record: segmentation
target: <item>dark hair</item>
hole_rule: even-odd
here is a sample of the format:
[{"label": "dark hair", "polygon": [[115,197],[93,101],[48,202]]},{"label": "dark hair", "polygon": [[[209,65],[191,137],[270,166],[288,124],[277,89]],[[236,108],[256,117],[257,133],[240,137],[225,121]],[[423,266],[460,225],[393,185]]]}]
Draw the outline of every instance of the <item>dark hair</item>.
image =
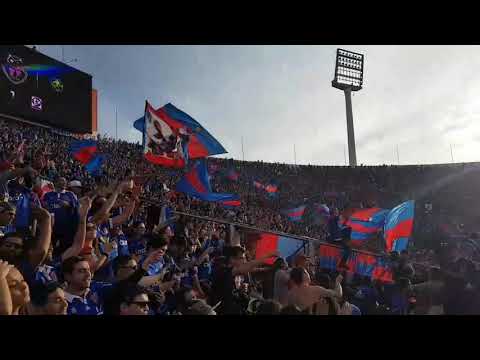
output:
[{"label": "dark hair", "polygon": [[165,237],[158,235],[152,235],[150,236],[146,236],[147,240],[147,250],[154,249],[159,249],[168,244],[167,239],[166,241]]},{"label": "dark hair", "polygon": [[65,274],[71,274],[76,264],[83,261],[87,261],[84,257],[78,256],[73,256],[68,258],[62,262],[62,273]]},{"label": "dark hair", "polygon": [[262,302],[260,302],[262,303],[258,306],[256,314],[259,315],[276,315],[280,314],[281,310],[281,306],[277,301],[273,300],[267,300]]},{"label": "dark hair", "polygon": [[120,300],[120,304],[123,303],[129,304],[134,301],[135,297],[139,295],[145,294],[149,295],[146,289],[136,284],[132,284],[124,288],[123,289],[120,293],[121,298]]},{"label": "dark hair", "polygon": [[303,282],[304,272],[305,271],[304,269],[300,267],[295,267],[297,268],[293,268],[290,273],[290,278],[295,284],[299,285]]},{"label": "dark hair", "polygon": [[128,255],[121,255],[117,257],[112,261],[112,266],[114,274],[115,275],[117,275],[119,267],[127,265],[129,261],[130,261],[134,258],[132,256]]},{"label": "dark hair", "polygon": [[177,310],[182,311],[190,307],[193,303],[192,299],[187,299],[186,296],[188,293],[192,291],[192,288],[182,287],[175,292],[175,302],[177,306]]},{"label": "dark hair", "polygon": [[35,282],[30,288],[31,301],[34,305],[39,307],[44,306],[48,303],[48,296],[59,288],[62,288],[58,282],[52,281],[45,283],[39,282]]}]

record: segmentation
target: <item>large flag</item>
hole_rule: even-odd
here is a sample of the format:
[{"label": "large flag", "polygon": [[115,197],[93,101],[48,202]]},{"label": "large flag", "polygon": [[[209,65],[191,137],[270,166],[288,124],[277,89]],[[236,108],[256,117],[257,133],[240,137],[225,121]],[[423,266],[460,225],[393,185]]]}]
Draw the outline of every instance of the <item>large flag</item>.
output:
[{"label": "large flag", "polygon": [[412,235],[413,230],[414,210],[414,201],[410,200],[399,205],[390,211],[387,216],[384,228],[384,234],[386,245],[386,249],[388,252],[395,251],[399,252],[407,248],[409,239]]},{"label": "large flag", "polygon": [[101,167],[104,160],[105,156],[97,153],[97,149],[98,150],[96,141],[92,140],[80,140],[72,142],[70,146],[70,152],[73,157],[85,166],[85,168],[91,175],[96,176],[101,174]]},{"label": "large flag", "polygon": [[187,114],[174,106],[170,103],[156,110],[146,101],[145,117],[139,119],[134,122],[134,127],[143,133],[143,138],[144,150],[146,159],[153,163],[170,167],[184,167],[189,159],[203,158],[211,155],[222,154],[227,152],[219,142],[205,129],[195,120]]},{"label": "large flag", "polygon": [[73,157],[77,160],[84,165],[88,164],[95,156],[95,154],[97,151],[97,145],[96,141],[92,140],[78,140],[80,141],[75,141],[71,143],[70,148],[70,152]]},{"label": "large flag", "polygon": [[[366,277],[384,282],[392,282],[392,270],[387,259],[371,254],[361,252],[353,251],[347,261],[348,271]],[[336,271],[342,257],[342,248],[328,244],[321,244],[319,251],[319,264],[320,268],[329,270]]]},{"label": "large flag", "polygon": [[294,222],[298,222],[302,220],[304,213],[305,213],[306,205],[302,205],[300,206],[295,208],[284,210],[283,213],[288,217],[290,221]]},{"label": "large flag", "polygon": [[[289,237],[270,233],[259,233],[257,239],[255,257],[258,259],[274,251],[278,251],[280,254],[280,256],[287,259],[297,254],[305,245],[304,241]],[[265,261],[265,263],[272,265],[276,258],[271,258]]]},{"label": "large flag", "polygon": [[238,200],[238,196],[233,194],[217,193],[213,193],[211,187],[205,159],[198,159],[180,181],[176,186],[176,191],[184,193],[188,195],[205,201],[220,202]]},{"label": "large flag", "polygon": [[361,209],[352,213],[345,223],[345,225],[351,228],[351,232],[350,237],[353,245],[361,246],[363,242],[372,238],[382,229],[385,223],[387,215],[389,211],[378,208],[373,208],[371,209]]}]

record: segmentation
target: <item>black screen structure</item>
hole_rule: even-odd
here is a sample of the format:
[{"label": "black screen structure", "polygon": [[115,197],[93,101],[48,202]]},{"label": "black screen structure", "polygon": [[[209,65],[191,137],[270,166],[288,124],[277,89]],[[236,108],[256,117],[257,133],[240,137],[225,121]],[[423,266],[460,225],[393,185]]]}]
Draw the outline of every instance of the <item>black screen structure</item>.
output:
[{"label": "black screen structure", "polygon": [[76,133],[92,133],[92,76],[40,53],[35,50],[25,46],[1,46],[0,48],[0,114],[6,115],[44,125],[62,129]]}]

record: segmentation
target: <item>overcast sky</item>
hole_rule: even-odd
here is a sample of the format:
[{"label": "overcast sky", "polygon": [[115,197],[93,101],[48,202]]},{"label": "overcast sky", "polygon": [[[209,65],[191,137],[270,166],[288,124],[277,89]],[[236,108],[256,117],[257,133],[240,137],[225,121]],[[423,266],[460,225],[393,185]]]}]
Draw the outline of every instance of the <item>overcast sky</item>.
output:
[{"label": "overcast sky", "polygon": [[[114,106],[118,107],[118,136],[131,141],[140,141],[140,135],[132,126],[133,121],[142,115],[146,98],[155,108],[171,102],[197,120],[221,142],[229,153],[227,157],[242,159],[241,136],[244,138],[245,160],[294,163],[294,143],[298,164],[343,165],[347,138],[344,94],[339,90],[332,88],[336,48],[344,48],[365,54],[364,88],[352,97],[358,163],[372,165],[397,163],[396,148],[398,144],[400,164],[439,163],[451,162],[450,144],[455,162],[480,161],[480,74],[474,65],[480,61],[480,46],[226,46],[136,46],[64,45],[65,60],[79,59],[73,66],[92,75],[94,88],[99,91],[99,125],[101,133],[115,134]],[[61,46],[39,45],[37,50],[61,61]]]}]

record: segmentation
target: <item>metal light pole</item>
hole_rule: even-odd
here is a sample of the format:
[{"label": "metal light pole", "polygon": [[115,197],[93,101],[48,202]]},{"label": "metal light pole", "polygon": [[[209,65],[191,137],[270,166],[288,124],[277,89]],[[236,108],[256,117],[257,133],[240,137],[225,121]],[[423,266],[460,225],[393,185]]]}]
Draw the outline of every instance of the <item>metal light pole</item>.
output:
[{"label": "metal light pole", "polygon": [[335,76],[331,86],[344,91],[346,107],[347,133],[348,139],[349,165],[356,167],[357,163],[355,141],[351,95],[351,91],[358,91],[362,89],[363,79],[363,73],[364,55],[341,49],[337,49],[335,72]]},{"label": "metal light pole", "polygon": [[117,107],[115,107],[115,139],[118,140],[118,114]]},{"label": "metal light pole", "polygon": [[245,161],[244,150],[243,135],[241,138],[242,155],[242,161]]},{"label": "metal light pole", "polygon": [[297,164],[296,155],[296,150],[295,143],[293,147],[294,147],[294,164],[296,165]]}]

